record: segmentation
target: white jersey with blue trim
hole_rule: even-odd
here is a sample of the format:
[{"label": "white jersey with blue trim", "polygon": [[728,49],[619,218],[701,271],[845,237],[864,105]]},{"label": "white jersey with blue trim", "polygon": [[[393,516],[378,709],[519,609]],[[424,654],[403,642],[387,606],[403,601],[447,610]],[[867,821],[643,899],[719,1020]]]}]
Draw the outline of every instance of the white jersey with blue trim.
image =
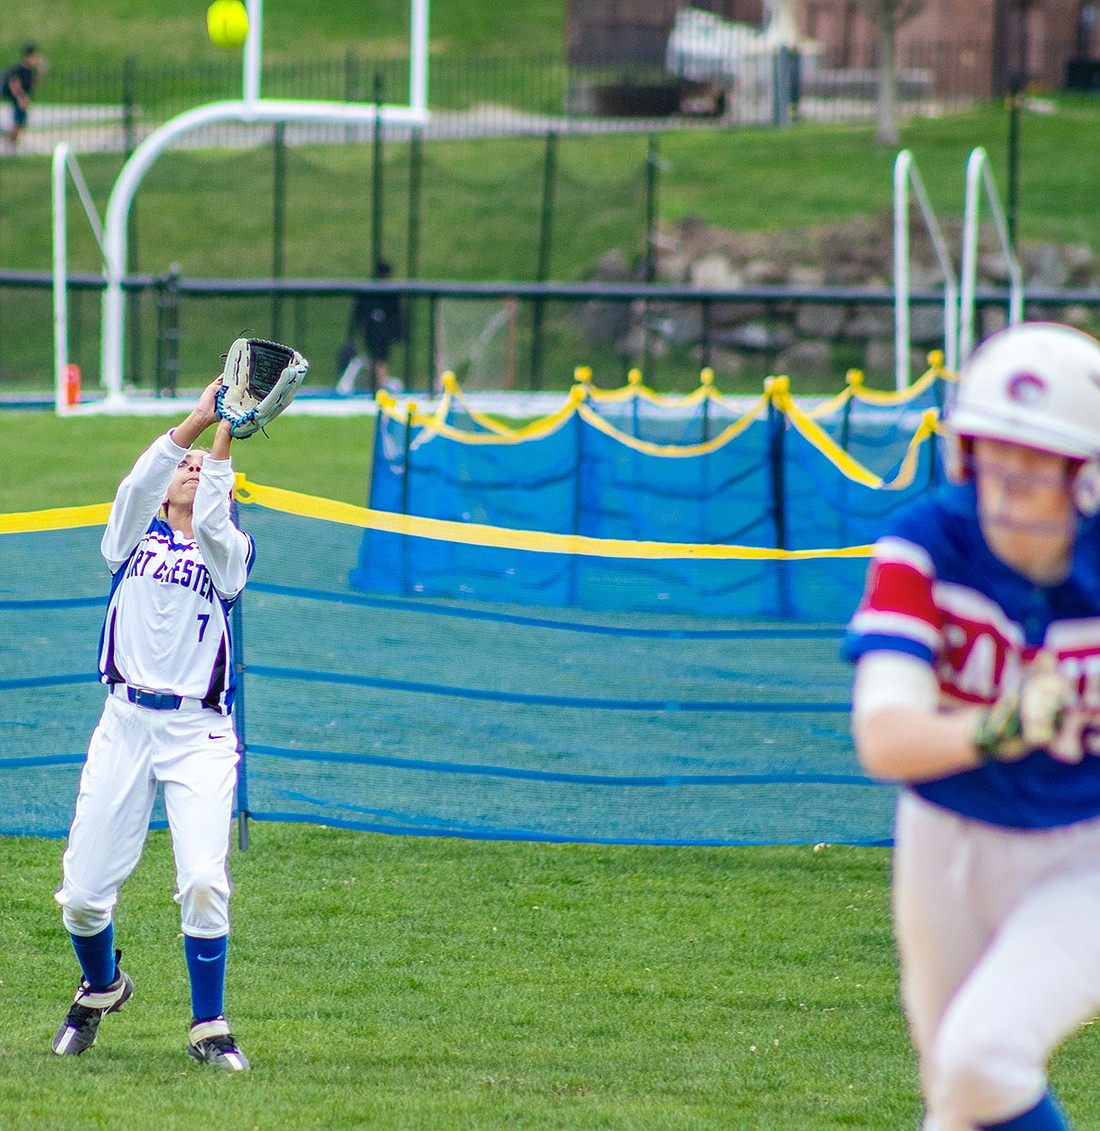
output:
[{"label": "white jersey with blue trim", "polygon": [[[1076,687],[1078,705],[1100,719],[1100,521],[1082,520],[1068,577],[1054,585],[1040,586],[995,557],[981,534],[973,485],[939,491],[902,510],[892,531],[876,543],[863,600],[851,621],[842,652],[850,661],[875,650],[898,651],[927,662],[935,670],[943,706],[992,704],[1015,673],[1042,648],[1052,653]],[[1085,731],[1087,755],[1078,765],[1058,761],[1039,749],[1017,762],[997,762],[909,787],[930,802],[983,822],[1013,828],[1061,827],[1100,814],[1100,728]]]},{"label": "white jersey with blue trim", "polygon": [[194,537],[186,537],[159,516],[173,475],[188,452],[166,434],[158,438],[142,455],[119,487],[100,548],[114,576],[100,643],[99,670],[102,683],[119,682],[196,699],[226,715],[230,712],[236,686],[228,611],[245,586],[255,555],[254,540],[231,522],[231,495],[234,479],[231,461],[204,456],[191,517]]}]

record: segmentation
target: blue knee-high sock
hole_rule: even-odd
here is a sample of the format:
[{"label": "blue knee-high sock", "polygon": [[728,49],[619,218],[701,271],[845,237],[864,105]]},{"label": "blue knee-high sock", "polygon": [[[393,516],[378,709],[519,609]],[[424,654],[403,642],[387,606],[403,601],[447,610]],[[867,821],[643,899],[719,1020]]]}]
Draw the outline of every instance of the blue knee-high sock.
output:
[{"label": "blue knee-high sock", "polygon": [[114,932],[113,923],[109,923],[106,928],[94,935],[86,936],[70,933],[70,937],[85,980],[92,990],[105,990],[116,979],[116,962],[114,950]]},{"label": "blue knee-high sock", "polygon": [[208,1020],[222,1015],[224,1011],[224,990],[228,936],[224,935],[216,938],[202,938],[184,935],[184,948],[189,973],[193,1018],[198,1021]]},{"label": "blue knee-high sock", "polygon": [[1000,1123],[983,1125],[984,1131],[1069,1131],[1069,1125],[1052,1095],[1048,1092],[1036,1106],[1014,1118]]}]

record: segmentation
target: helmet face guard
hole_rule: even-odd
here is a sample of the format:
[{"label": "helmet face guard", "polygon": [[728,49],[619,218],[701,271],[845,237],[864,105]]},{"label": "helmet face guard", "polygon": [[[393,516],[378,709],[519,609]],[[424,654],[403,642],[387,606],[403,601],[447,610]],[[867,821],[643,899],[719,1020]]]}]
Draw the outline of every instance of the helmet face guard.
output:
[{"label": "helmet face guard", "polygon": [[994,335],[978,348],[963,368],[955,402],[944,418],[945,436],[944,453],[946,474],[957,483],[967,478],[966,442],[976,437],[1007,441],[1064,456],[1079,463],[1073,479],[1074,502],[1082,513],[1093,514],[1100,506],[1100,343],[1083,332],[1059,324],[1035,322],[1012,326]]}]

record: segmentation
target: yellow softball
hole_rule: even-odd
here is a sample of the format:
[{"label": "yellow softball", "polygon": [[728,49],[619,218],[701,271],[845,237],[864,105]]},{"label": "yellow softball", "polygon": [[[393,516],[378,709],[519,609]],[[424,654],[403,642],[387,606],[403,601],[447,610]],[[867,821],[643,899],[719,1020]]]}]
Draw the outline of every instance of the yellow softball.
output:
[{"label": "yellow softball", "polygon": [[207,27],[210,40],[217,46],[224,49],[232,49],[242,47],[247,37],[249,26],[247,10],[242,0],[214,0],[207,10]]}]

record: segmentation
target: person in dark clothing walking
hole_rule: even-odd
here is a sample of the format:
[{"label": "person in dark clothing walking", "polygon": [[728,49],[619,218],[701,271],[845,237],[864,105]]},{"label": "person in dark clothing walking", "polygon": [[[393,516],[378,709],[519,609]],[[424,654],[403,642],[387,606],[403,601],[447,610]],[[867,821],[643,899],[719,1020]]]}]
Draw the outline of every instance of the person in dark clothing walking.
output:
[{"label": "person in dark clothing walking", "polygon": [[[371,394],[386,386],[389,379],[388,362],[390,347],[402,337],[403,323],[400,295],[390,293],[367,294],[357,295],[350,314],[346,339],[338,361],[339,376],[336,391],[343,395],[352,394],[361,371],[366,369]],[[387,280],[392,274],[392,265],[383,259],[376,266],[375,276],[379,280]],[[360,352],[360,341],[365,351],[365,358]]]},{"label": "person in dark clothing walking", "polygon": [[44,61],[36,43],[27,43],[24,48],[20,60],[8,68],[0,78],[0,91],[9,102],[12,109],[12,126],[8,133],[9,142],[15,145],[27,123],[32,94]]}]

